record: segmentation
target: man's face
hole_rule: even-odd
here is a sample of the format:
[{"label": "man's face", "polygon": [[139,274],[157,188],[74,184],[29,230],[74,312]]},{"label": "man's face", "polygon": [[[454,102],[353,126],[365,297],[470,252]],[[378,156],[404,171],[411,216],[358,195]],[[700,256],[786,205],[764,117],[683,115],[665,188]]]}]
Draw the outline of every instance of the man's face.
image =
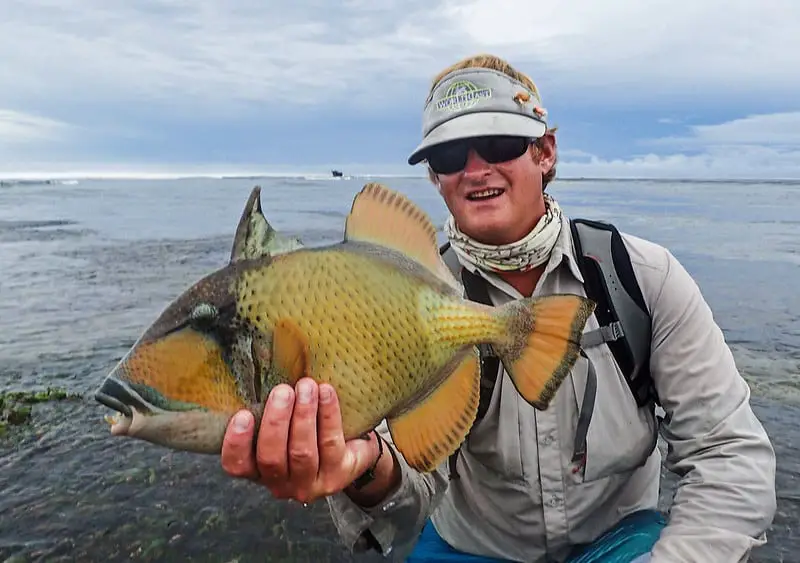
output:
[{"label": "man's face", "polygon": [[519,156],[506,161],[493,164],[488,162],[474,148],[470,148],[463,168],[455,172],[434,174],[442,196],[459,229],[467,235],[481,243],[495,245],[508,244],[521,239],[531,231],[545,211],[542,189],[542,176],[550,170],[555,162],[556,149],[554,136],[549,133],[538,143],[538,147],[530,146]]}]

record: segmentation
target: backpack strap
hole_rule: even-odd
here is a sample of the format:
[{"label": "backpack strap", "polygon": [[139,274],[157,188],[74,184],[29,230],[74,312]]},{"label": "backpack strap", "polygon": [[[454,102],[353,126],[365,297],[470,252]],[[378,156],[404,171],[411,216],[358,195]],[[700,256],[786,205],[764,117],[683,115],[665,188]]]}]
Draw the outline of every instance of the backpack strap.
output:
[{"label": "backpack strap", "polygon": [[606,342],[621,370],[637,403],[641,407],[657,400],[649,369],[651,334],[651,319],[633,269],[628,251],[618,230],[610,223],[585,219],[571,219],[570,224],[579,265],[587,295],[597,303],[595,314],[600,327],[583,335],[582,345],[585,349]]},{"label": "backpack strap", "polygon": [[[499,374],[500,360],[489,344],[480,344],[479,348],[480,354],[480,391],[478,409],[476,419],[481,420],[488,409],[496,379]],[[461,275],[466,294],[474,301],[487,305],[492,305],[488,290],[488,284],[479,276],[462,267]]]}]

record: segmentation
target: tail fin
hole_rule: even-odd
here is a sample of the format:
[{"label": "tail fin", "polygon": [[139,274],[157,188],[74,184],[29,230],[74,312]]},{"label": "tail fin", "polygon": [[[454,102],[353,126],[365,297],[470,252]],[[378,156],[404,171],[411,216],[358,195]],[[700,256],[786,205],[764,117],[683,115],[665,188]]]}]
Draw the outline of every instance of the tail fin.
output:
[{"label": "tail fin", "polygon": [[593,301],[577,295],[562,294],[537,298],[530,298],[512,302],[500,307],[500,313],[507,321],[507,338],[502,342],[493,343],[494,348],[518,391],[530,404],[541,410],[546,409],[562,382],[577,361],[583,329],[595,306]]}]

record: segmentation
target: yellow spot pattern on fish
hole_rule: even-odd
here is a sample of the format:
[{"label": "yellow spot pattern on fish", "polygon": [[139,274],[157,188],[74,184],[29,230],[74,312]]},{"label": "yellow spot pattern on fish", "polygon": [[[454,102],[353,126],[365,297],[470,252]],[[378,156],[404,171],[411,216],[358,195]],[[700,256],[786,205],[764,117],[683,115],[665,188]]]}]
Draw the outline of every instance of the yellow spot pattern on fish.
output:
[{"label": "yellow spot pattern on fish", "polygon": [[308,367],[312,378],[333,384],[339,393],[345,418],[345,430],[369,429],[386,409],[424,384],[423,377],[440,367],[449,356],[447,352],[431,355],[431,327],[424,321],[415,305],[417,297],[426,286],[414,277],[398,275],[396,270],[357,253],[303,251],[279,257],[267,268],[244,271],[237,293],[239,313],[266,334],[271,334],[278,320],[290,318],[307,338],[309,349]]}]

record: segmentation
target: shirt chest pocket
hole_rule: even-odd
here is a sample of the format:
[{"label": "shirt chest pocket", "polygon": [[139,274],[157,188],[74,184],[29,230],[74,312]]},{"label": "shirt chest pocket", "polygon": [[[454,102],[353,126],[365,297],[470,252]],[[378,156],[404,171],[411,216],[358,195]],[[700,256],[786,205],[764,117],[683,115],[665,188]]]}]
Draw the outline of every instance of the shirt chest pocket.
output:
[{"label": "shirt chest pocket", "polygon": [[651,409],[637,406],[626,381],[607,346],[602,344],[586,349],[575,365],[571,378],[576,404],[576,418],[574,422],[575,438],[573,450],[573,461],[580,470],[573,474],[580,482],[590,482],[616,475],[629,473],[646,463],[655,446],[657,438],[657,427],[655,418]]},{"label": "shirt chest pocket", "polygon": [[[479,464],[481,468],[473,468],[475,472],[481,474],[486,478],[503,480],[521,484],[526,482],[523,467],[523,459],[527,455],[521,439],[521,426],[526,423],[520,418],[518,393],[507,374],[501,371],[493,390],[493,395],[485,417],[475,426],[467,439],[470,459],[474,464]],[[535,429],[531,428],[529,433],[535,435]]]}]

